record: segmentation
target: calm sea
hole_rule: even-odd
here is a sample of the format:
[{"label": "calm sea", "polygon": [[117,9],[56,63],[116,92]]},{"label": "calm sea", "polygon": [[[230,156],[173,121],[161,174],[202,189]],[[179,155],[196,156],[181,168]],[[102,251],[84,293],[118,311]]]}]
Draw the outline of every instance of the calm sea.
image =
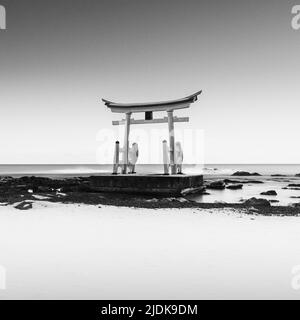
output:
[{"label": "calm sea", "polygon": [[[14,176],[29,175],[58,176],[83,175],[83,176],[106,172],[111,172],[113,166],[109,165],[89,164],[76,165],[74,164],[52,165],[43,164],[39,165],[17,165],[0,165],[0,175],[10,175]],[[230,175],[236,171],[247,171],[260,173],[262,175],[282,174],[283,175],[294,175],[300,172],[300,164],[208,164],[204,165],[184,165],[184,173],[226,175]],[[137,165],[136,170],[139,173],[163,173],[163,165]]]}]

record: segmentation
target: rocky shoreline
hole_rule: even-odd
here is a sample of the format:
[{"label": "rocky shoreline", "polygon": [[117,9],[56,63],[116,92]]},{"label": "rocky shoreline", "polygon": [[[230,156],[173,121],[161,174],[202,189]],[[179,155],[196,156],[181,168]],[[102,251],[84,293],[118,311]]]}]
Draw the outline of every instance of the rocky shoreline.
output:
[{"label": "rocky shoreline", "polygon": [[[272,202],[265,199],[253,198],[248,199],[241,203],[200,203],[184,197],[161,197],[121,194],[113,194],[96,192],[93,188],[91,182],[90,177],[79,177],[63,179],[53,179],[44,177],[26,176],[21,178],[5,177],[1,177],[0,182],[0,202],[2,206],[11,205],[20,210],[27,210],[32,208],[32,203],[37,201],[70,204],[83,204],[99,206],[103,205],[128,207],[157,209],[162,208],[188,208],[215,209],[228,208],[236,210],[241,210],[246,213],[251,214],[291,216],[298,216],[300,213],[300,205],[296,204],[293,206],[272,206]],[[240,180],[236,181],[225,179],[212,182],[210,184],[206,183],[208,188],[214,187],[219,188],[237,184],[239,189],[242,184]]]}]

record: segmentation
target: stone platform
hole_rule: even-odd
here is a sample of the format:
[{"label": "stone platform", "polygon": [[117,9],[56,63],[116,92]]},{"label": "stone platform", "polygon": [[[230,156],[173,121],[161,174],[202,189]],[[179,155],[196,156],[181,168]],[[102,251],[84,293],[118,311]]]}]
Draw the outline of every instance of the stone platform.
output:
[{"label": "stone platform", "polygon": [[101,192],[115,192],[122,193],[163,195],[176,196],[199,192],[203,189],[203,175],[176,175],[140,174],[119,174],[117,175],[109,174],[98,175],[89,177],[90,185],[93,190]]}]

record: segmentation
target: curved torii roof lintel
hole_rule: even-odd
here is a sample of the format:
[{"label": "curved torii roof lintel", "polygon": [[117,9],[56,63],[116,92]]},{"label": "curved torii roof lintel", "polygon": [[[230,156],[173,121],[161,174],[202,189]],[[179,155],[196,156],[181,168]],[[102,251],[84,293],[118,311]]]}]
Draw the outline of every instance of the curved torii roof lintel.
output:
[{"label": "curved torii roof lintel", "polygon": [[181,99],[166,101],[159,102],[141,103],[118,103],[103,99],[102,100],[107,107],[111,109],[112,112],[121,113],[137,112],[158,111],[165,111],[177,109],[181,109],[190,107],[190,104],[196,101],[198,97],[202,92],[202,90],[193,94]]}]

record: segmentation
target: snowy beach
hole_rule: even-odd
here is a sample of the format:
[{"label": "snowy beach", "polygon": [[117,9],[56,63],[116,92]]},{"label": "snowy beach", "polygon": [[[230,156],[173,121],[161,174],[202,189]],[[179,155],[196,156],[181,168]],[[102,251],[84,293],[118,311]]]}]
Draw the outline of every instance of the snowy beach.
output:
[{"label": "snowy beach", "polygon": [[227,209],[206,210],[202,209],[141,209],[73,204],[63,204],[35,201],[32,210],[20,211],[10,206],[0,207],[0,263],[6,270],[6,290],[0,290],[0,299],[211,299],[257,299],[268,298],[299,299],[300,292],[292,288],[292,268],[300,264],[300,219],[296,217],[270,217],[244,214],[241,210]]},{"label": "snowy beach", "polygon": [[[42,176],[7,177],[1,176],[0,223],[0,286],[3,281],[3,270],[6,270],[5,283],[7,289],[0,288],[0,299],[281,299],[300,299],[300,250],[300,209],[297,205],[300,192],[298,187],[288,187],[289,184],[300,184],[299,176],[291,172],[275,175],[269,171],[268,175],[244,176],[232,176],[232,172],[212,169],[204,177],[207,190],[204,194],[178,198],[120,194],[105,194],[88,187],[89,173],[84,177],[57,174],[57,180],[42,170]],[[251,197],[263,198],[266,203],[258,206],[241,202],[240,198],[247,199]],[[209,188],[209,184],[222,181],[223,190]],[[260,195],[265,190],[276,189],[277,196]],[[242,183],[242,189],[232,190],[227,186]],[[278,199],[279,203],[268,203],[273,199]]]}]

